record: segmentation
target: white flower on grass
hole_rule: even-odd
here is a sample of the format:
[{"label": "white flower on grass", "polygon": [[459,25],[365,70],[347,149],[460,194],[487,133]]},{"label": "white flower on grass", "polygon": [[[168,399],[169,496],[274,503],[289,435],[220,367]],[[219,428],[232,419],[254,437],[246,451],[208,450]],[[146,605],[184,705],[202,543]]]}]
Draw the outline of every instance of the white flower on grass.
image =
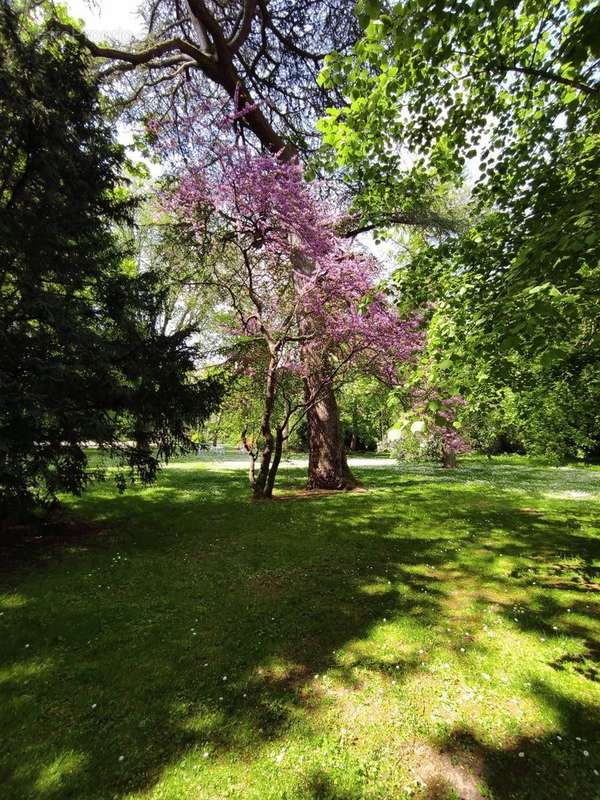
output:
[{"label": "white flower on grass", "polygon": [[522,751],[518,753],[518,755],[520,758],[524,758],[525,757],[525,753]]},{"label": "white flower on grass", "polygon": [[118,759],[119,762],[123,762],[125,758],[125,756],[124,755],[120,755]]},{"label": "white flower on grass", "polygon": [[581,751],[583,752],[584,757],[589,757],[589,751],[585,750]]},{"label": "white flower on grass", "polygon": [[205,759],[209,757],[209,753],[208,751],[204,751],[203,755],[203,759],[204,757]]},{"label": "white flower on grass", "polygon": [[97,707],[97,703],[93,703],[91,706],[92,709],[95,709]]}]

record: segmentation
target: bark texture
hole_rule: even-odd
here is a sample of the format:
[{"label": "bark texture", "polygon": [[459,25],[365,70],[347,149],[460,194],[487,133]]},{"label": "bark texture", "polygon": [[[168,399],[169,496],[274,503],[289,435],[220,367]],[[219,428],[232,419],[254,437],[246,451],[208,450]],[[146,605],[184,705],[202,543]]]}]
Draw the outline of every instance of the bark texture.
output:
[{"label": "bark texture", "polygon": [[327,385],[322,389],[323,375],[317,370],[312,370],[305,381],[307,396],[313,395],[321,385],[320,399],[309,411],[307,416],[309,440],[309,462],[307,487],[311,489],[350,489],[358,485],[348,466],[339,418],[338,406],[333,390]]}]

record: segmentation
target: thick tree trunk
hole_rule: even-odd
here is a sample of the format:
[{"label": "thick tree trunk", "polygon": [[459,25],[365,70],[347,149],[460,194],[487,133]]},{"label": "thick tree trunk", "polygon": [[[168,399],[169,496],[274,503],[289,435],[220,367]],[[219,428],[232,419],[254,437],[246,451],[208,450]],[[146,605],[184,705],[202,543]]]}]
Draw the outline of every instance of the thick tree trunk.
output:
[{"label": "thick tree trunk", "polygon": [[309,411],[307,417],[309,446],[308,489],[352,489],[358,484],[348,466],[344,444],[342,439],[337,402],[332,388],[326,384],[323,390],[323,376],[317,369],[311,371],[305,381],[307,397],[318,392],[321,386],[320,399]]},{"label": "thick tree trunk", "polygon": [[[331,381],[331,369],[326,356],[319,347],[315,347],[316,334],[313,320],[307,316],[299,320],[301,333],[307,337],[307,343],[302,347],[301,356],[305,369],[304,385],[307,408],[309,459],[307,489],[353,489],[357,483],[348,466],[339,417],[338,407]],[[296,256],[295,265],[299,272],[310,276],[314,270],[314,264]]]}]

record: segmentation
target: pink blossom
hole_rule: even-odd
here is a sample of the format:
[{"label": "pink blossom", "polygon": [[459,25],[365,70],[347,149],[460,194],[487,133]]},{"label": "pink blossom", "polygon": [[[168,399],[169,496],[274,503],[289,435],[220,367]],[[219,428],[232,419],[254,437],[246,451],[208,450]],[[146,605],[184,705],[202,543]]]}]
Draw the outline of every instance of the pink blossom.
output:
[{"label": "pink blossom", "polygon": [[[319,350],[335,365],[365,369],[391,385],[398,383],[399,367],[414,360],[424,345],[421,317],[402,318],[378,288],[379,267],[374,258],[352,247],[336,233],[335,224],[340,216],[318,197],[304,177],[302,166],[297,160],[284,160],[276,154],[255,152],[241,141],[226,137],[219,143],[205,141],[201,121],[193,118],[180,123],[177,147],[166,129],[159,138],[161,152],[178,166],[175,187],[163,199],[164,208],[189,225],[201,246],[212,240],[216,256],[223,251],[225,241],[235,249],[235,255],[222,257],[223,264],[217,264],[218,277],[237,300],[233,304],[238,323],[227,328],[245,335],[262,335],[280,350],[279,368],[303,375],[302,347],[307,347],[306,330],[299,325],[301,319],[311,319],[311,348]],[[253,108],[240,109],[237,95],[234,114],[224,117],[228,124]],[[182,164],[179,155],[183,136],[185,153],[194,157]]]}]

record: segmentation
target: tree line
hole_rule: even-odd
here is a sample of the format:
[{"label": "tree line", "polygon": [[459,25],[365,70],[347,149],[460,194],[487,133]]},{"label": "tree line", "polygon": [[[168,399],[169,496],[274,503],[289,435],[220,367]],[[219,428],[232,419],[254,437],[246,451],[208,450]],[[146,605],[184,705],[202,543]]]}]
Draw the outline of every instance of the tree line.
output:
[{"label": "tree line", "polygon": [[[234,403],[254,497],[270,497],[285,444],[301,433],[309,452],[308,485],[313,488],[349,488],[356,484],[345,455],[365,426],[402,419],[431,432],[448,464],[464,446],[488,452],[514,448],[561,458],[595,456],[600,448],[598,295],[599,289],[599,8],[584,2],[506,3],[378,2],[251,0],[235,3],[156,0],[143,11],[146,36],[127,45],[92,41],[58,3],[11,1],[0,10],[4,58],[0,71],[0,193],[1,313],[0,492],[6,514],[53,502],[62,491],[80,492],[96,474],[88,464],[86,444],[93,443],[118,458],[120,488],[130,480],[153,481],[160,462],[195,446],[193,434],[219,407]],[[161,176],[153,180],[116,144],[111,126],[121,114],[138,130],[137,148],[161,164]],[[365,247],[365,234],[389,248],[395,267],[384,271]],[[344,442],[340,398],[354,433]]]}]

